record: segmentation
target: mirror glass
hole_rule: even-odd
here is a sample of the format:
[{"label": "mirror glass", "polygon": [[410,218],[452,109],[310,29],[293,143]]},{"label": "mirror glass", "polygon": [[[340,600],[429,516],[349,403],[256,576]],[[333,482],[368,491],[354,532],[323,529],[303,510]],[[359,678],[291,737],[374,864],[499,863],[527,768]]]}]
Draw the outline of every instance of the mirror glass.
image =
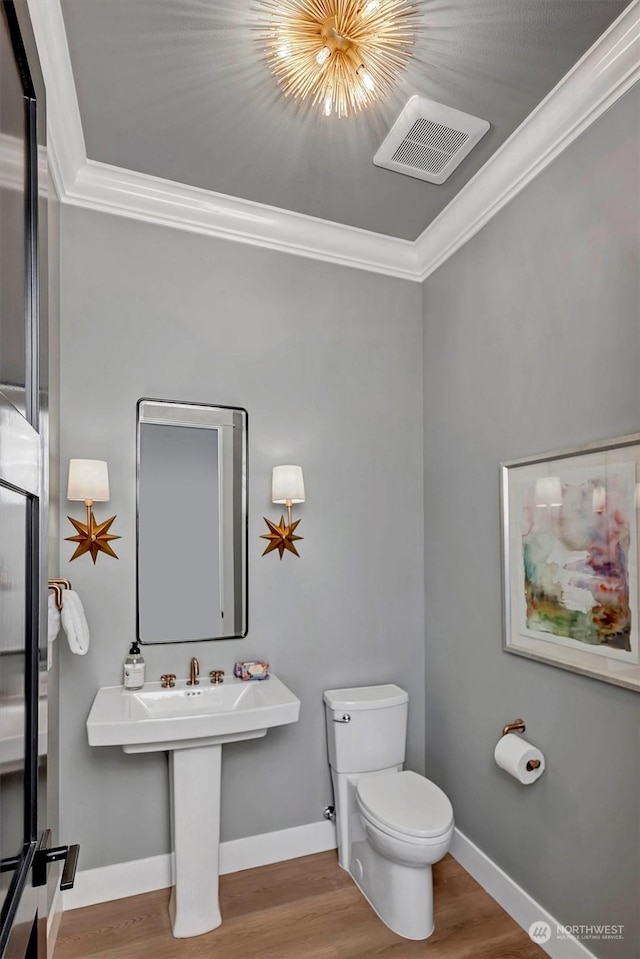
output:
[{"label": "mirror glass", "polygon": [[143,644],[184,642],[243,637],[247,631],[247,412],[243,409],[193,404],[144,398],[138,402],[137,435],[137,638]]}]

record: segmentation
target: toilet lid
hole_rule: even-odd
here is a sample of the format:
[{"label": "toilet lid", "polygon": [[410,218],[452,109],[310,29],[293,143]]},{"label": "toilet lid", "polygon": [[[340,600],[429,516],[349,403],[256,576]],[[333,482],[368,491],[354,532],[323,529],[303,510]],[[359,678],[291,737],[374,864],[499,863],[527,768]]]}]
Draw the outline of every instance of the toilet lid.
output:
[{"label": "toilet lid", "polygon": [[401,772],[362,777],[358,780],[357,797],[362,811],[382,826],[418,838],[432,838],[446,833],[453,823],[453,810],[449,799],[439,787],[424,777],[412,771]]}]

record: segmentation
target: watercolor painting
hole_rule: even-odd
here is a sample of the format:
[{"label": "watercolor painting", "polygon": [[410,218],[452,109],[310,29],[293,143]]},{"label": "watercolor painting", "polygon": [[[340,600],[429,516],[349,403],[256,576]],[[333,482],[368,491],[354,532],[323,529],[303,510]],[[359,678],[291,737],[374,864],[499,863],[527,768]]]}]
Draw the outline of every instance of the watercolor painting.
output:
[{"label": "watercolor painting", "polygon": [[639,566],[638,522],[640,515],[640,435],[634,434],[605,446],[591,447],[502,464],[503,526],[503,561],[505,592],[505,650],[539,659],[640,691],[640,635],[638,618]]},{"label": "watercolor painting", "polygon": [[635,511],[633,497],[636,476],[630,463],[606,471],[580,470],[524,482],[520,490],[521,506],[522,593],[525,627],[537,635],[562,637],[587,645],[630,651],[632,619],[629,571],[632,537],[635,532]]}]

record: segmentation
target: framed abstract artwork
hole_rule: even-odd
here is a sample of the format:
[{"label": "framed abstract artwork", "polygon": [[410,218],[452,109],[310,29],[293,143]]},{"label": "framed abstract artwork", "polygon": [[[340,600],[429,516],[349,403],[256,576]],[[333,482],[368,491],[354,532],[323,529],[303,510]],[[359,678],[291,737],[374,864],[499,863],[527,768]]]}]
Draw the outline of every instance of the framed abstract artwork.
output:
[{"label": "framed abstract artwork", "polygon": [[639,606],[640,433],[584,447],[501,463],[504,618],[504,650],[593,677],[606,682],[640,691]]}]

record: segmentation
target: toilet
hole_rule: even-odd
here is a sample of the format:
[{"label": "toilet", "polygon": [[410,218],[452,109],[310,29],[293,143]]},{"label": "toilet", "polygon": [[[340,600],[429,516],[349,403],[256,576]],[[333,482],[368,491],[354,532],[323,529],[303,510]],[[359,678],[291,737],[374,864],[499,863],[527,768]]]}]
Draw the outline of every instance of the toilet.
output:
[{"label": "toilet", "polygon": [[339,863],[351,876],[380,919],[396,934],[412,940],[426,939],[433,931],[433,908],[432,865],[445,855],[452,842],[454,826],[453,810],[449,799],[439,787],[421,775],[404,769],[408,704],[408,693],[392,683],[384,685],[326,690],[324,696],[329,760],[334,791]]}]

